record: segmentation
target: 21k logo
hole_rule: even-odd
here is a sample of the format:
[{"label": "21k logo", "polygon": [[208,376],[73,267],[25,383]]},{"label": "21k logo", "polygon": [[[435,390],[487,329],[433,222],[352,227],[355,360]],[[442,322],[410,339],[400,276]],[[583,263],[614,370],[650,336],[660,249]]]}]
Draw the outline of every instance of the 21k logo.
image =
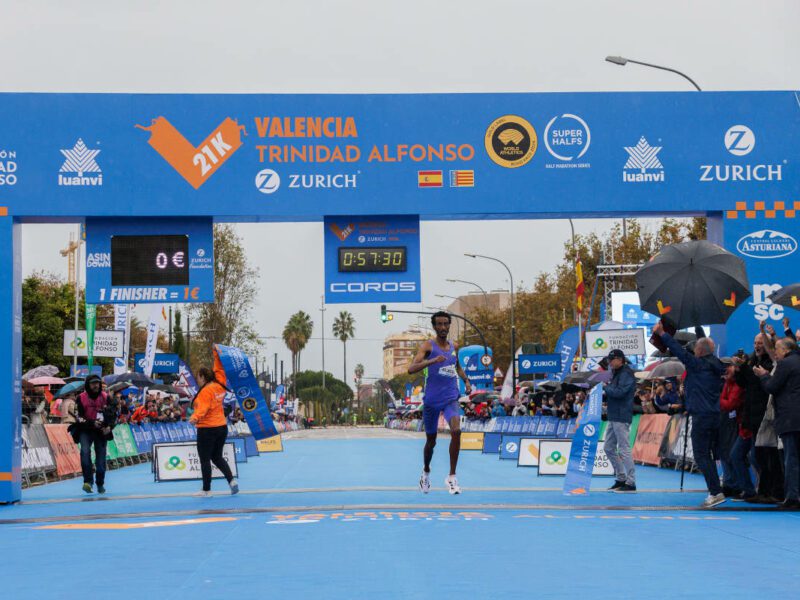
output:
[{"label": "21k logo", "polygon": [[247,135],[244,126],[240,126],[235,119],[226,118],[198,147],[194,147],[165,117],[159,116],[147,127],[138,124],[134,127],[150,132],[149,144],[191,185],[197,189],[207,181],[242,145],[241,134]]}]

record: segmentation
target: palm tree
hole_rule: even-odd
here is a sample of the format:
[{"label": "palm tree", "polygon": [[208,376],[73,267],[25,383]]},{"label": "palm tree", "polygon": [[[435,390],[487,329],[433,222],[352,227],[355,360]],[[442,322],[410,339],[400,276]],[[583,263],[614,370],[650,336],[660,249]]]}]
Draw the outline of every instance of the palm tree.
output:
[{"label": "palm tree", "polygon": [[351,313],[347,311],[341,311],[338,316],[334,320],[332,328],[333,335],[343,342],[344,350],[344,380],[347,384],[346,351],[346,341],[354,337],[355,327],[355,320]]},{"label": "palm tree", "polygon": [[284,328],[282,336],[285,343],[292,353],[293,393],[293,397],[296,397],[296,374],[299,369],[300,360],[300,352],[303,350],[311,336],[313,329],[313,322],[308,315],[303,311],[299,311],[292,315]]},{"label": "palm tree", "polygon": [[365,371],[364,365],[360,363],[355,366],[354,373],[355,374],[357,389],[360,385]]}]

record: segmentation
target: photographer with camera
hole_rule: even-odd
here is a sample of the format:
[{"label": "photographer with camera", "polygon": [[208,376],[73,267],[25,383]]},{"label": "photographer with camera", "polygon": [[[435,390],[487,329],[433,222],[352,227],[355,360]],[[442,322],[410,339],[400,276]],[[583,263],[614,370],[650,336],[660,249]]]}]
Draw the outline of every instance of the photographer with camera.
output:
[{"label": "photographer with camera", "polygon": [[[77,438],[80,445],[80,450],[82,473],[84,482],[82,488],[84,492],[91,493],[95,479],[98,493],[104,494],[106,490],[104,486],[106,467],[106,455],[107,441],[113,439],[113,429],[116,423],[116,409],[109,401],[108,395],[102,389],[102,383],[99,376],[92,374],[87,377],[85,383],[85,391],[79,395],[76,405],[77,411],[77,421],[74,425],[73,439]],[[94,475],[91,457],[91,449],[93,445],[95,452]]]}]

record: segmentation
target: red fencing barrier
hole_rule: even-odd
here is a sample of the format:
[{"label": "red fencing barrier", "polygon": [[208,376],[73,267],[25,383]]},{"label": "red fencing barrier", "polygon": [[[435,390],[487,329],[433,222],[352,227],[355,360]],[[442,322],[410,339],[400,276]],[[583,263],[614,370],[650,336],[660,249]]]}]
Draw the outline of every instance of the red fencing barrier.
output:
[{"label": "red fencing barrier", "polygon": [[670,420],[670,416],[666,414],[643,414],[640,419],[635,442],[632,452],[633,461],[658,466],[660,462],[659,452],[664,435]]},{"label": "red fencing barrier", "polygon": [[45,425],[44,428],[52,450],[56,463],[57,474],[60,476],[72,474],[81,472],[80,457],[80,452],[78,447],[67,430],[67,425],[59,424],[55,425]]}]

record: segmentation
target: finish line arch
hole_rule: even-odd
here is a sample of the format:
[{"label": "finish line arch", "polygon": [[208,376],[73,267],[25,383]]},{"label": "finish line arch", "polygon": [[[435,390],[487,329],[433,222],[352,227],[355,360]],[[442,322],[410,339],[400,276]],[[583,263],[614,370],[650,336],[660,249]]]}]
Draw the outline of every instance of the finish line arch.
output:
[{"label": "finish line arch", "polygon": [[782,318],[766,297],[774,287],[790,283],[800,270],[798,247],[800,200],[797,158],[800,145],[800,94],[791,91],[763,92],[313,95],[0,94],[0,260],[6,274],[0,287],[0,372],[5,383],[0,391],[0,503],[21,499],[21,281],[20,224],[39,222],[77,222],[87,218],[210,217],[219,222],[314,221],[337,215],[418,215],[423,220],[537,218],[707,216],[709,237],[746,260],[753,297],[715,335],[724,347],[747,347],[757,317]]}]

